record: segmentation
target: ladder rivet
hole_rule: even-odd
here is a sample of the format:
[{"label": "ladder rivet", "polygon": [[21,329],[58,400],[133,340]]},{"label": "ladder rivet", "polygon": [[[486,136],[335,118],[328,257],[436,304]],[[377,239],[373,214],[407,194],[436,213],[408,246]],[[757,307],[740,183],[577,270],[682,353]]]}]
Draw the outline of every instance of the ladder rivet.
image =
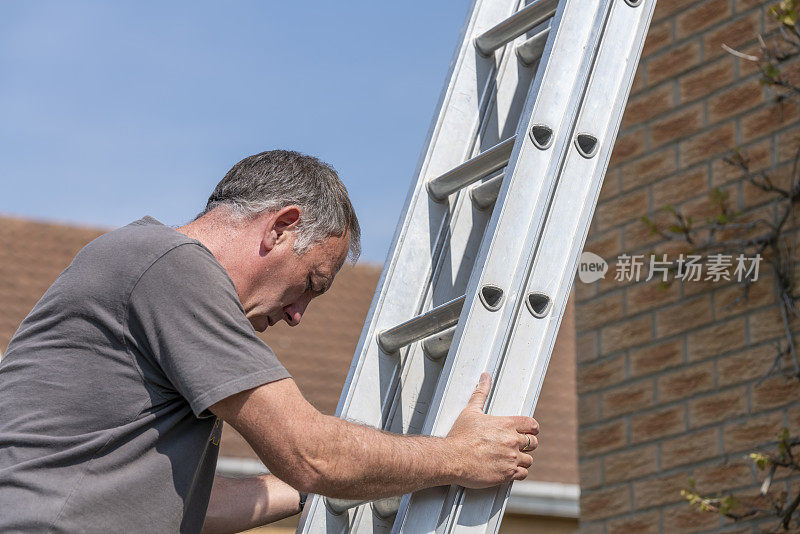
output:
[{"label": "ladder rivet", "polygon": [[629,6],[633,7],[637,7],[642,4],[642,0],[625,0],[625,1]]},{"label": "ladder rivet", "polygon": [[592,157],[596,154],[598,146],[598,140],[595,136],[585,133],[581,133],[576,136],[575,144],[580,154],[587,159]]},{"label": "ladder rivet", "polygon": [[526,299],[526,305],[533,316],[537,318],[544,318],[549,313],[552,302],[549,296],[542,293],[531,292]]},{"label": "ladder rivet", "polygon": [[531,139],[536,147],[542,150],[546,150],[551,146],[553,138],[553,130],[548,126],[540,124],[532,125],[530,132]]},{"label": "ladder rivet", "polygon": [[480,291],[479,295],[482,302],[489,311],[496,311],[501,307],[503,299],[504,293],[502,289],[496,286],[490,285],[485,285]]}]

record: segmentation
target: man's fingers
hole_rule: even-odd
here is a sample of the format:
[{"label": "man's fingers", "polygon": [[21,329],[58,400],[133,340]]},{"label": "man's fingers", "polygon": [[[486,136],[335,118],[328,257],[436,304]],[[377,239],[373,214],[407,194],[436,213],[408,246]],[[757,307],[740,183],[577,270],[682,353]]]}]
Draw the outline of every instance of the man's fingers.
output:
[{"label": "man's fingers", "polygon": [[520,458],[518,462],[518,465],[527,469],[530,468],[533,462],[533,457],[529,454],[525,453],[521,453]]},{"label": "man's fingers", "polygon": [[528,469],[523,467],[518,467],[515,472],[514,477],[513,475],[513,480],[517,481],[524,480],[528,475]]},{"label": "man's fingers", "polygon": [[479,382],[468,403],[468,407],[482,411],[489,393],[491,384],[491,380],[489,374],[484,372],[481,376]]},{"label": "man's fingers", "polygon": [[520,416],[514,416],[514,422],[516,431],[520,433],[537,435],[539,432],[539,426],[538,422],[534,419],[530,417]]}]

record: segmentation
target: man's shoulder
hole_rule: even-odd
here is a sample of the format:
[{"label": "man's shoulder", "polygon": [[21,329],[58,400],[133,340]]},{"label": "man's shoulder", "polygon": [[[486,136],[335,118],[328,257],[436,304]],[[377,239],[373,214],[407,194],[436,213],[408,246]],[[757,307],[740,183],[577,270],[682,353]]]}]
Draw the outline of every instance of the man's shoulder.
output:
[{"label": "man's shoulder", "polygon": [[97,238],[80,251],[71,265],[71,269],[80,273],[88,273],[100,278],[115,278],[121,287],[132,289],[140,277],[152,267],[156,262],[176,260],[184,265],[195,262],[201,265],[219,266],[211,252],[198,241],[189,237],[149,216],[146,216],[123,227],[116,229]]},{"label": "man's shoulder", "polygon": [[86,252],[107,256],[112,255],[125,258],[128,262],[148,264],[153,262],[171,250],[182,245],[196,245],[191,248],[199,254],[210,253],[201,243],[162,223],[149,215],[101,236],[89,244],[86,248]]}]

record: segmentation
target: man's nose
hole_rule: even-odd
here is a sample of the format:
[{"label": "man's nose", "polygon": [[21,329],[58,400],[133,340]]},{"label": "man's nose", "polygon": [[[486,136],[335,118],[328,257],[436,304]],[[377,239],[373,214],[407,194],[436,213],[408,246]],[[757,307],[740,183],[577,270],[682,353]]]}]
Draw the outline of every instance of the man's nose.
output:
[{"label": "man's nose", "polygon": [[290,326],[297,326],[300,322],[309,302],[307,299],[303,299],[284,308],[286,323]]}]

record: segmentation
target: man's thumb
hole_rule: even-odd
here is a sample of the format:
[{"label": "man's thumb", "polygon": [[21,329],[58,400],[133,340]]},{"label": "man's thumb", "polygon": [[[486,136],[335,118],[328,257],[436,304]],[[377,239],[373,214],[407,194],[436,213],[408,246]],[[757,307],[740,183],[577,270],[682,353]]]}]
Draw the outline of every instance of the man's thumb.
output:
[{"label": "man's thumb", "polygon": [[472,408],[482,411],[489,393],[491,384],[491,379],[488,373],[484,372],[481,376],[479,382],[470,399],[468,405]]}]

